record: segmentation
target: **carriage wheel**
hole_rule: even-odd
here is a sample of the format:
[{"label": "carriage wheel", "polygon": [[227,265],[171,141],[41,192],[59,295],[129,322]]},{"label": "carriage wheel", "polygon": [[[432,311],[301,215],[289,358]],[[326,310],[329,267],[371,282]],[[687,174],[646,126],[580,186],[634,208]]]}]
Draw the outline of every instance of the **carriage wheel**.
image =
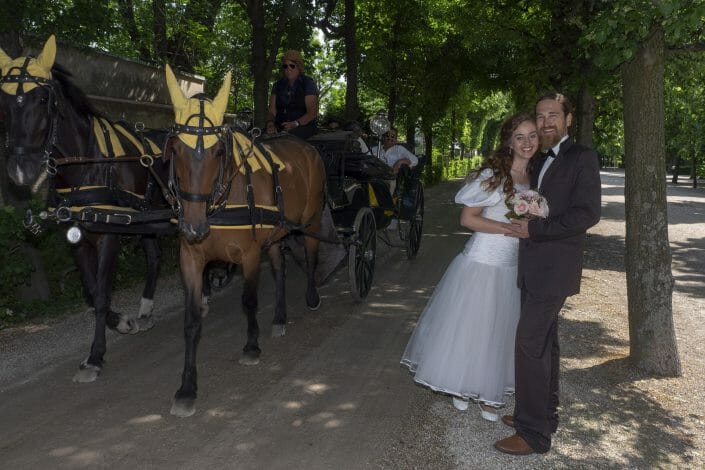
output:
[{"label": "carriage wheel", "polygon": [[421,241],[423,225],[424,209],[424,202],[423,185],[419,182],[418,188],[416,194],[414,208],[414,212],[412,216],[409,220],[408,229],[408,233],[406,239],[407,244],[406,248],[407,258],[411,259],[415,258],[419,250]]},{"label": "carriage wheel", "polygon": [[376,225],[374,215],[370,208],[364,207],[358,211],[354,222],[353,229],[352,242],[349,247],[348,258],[349,279],[351,286],[351,293],[354,299],[358,301],[364,300],[368,294],[372,284],[376,252]]},{"label": "carriage wheel", "polygon": [[227,286],[232,280],[236,272],[237,268],[236,264],[217,261],[209,263],[208,268],[208,280],[212,290],[220,290]]}]

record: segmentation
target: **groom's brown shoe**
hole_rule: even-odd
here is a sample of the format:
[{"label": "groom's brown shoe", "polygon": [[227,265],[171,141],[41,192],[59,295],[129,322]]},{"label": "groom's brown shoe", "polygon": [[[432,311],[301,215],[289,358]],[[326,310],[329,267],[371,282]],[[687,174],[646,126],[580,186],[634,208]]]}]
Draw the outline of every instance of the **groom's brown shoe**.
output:
[{"label": "groom's brown shoe", "polygon": [[513,415],[503,415],[501,419],[502,423],[509,427],[514,428],[514,419]]},{"label": "groom's brown shoe", "polygon": [[514,435],[496,442],[495,441],[494,447],[501,452],[513,455],[528,455],[534,453],[534,451],[520,435],[514,433]]}]

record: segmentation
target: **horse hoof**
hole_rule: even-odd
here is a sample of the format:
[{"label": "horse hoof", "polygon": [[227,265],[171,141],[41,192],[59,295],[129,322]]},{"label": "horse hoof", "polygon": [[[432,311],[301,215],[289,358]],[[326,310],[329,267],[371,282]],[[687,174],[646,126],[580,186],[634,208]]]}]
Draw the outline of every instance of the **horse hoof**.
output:
[{"label": "horse hoof", "polygon": [[322,301],[321,302],[321,297],[317,294],[315,300],[311,301],[307,299],[307,305],[309,309],[309,310],[314,311],[318,310],[320,308]]},{"label": "horse hoof", "polygon": [[147,331],[154,327],[154,320],[152,315],[148,315],[148,316],[137,317],[137,323],[139,328],[139,332],[142,332]]},{"label": "horse hoof", "polygon": [[121,334],[135,334],[139,333],[140,329],[140,325],[134,317],[129,317],[120,315],[118,324],[114,328],[110,328]]},{"label": "horse hoof", "polygon": [[259,364],[260,361],[258,357],[251,356],[247,355],[243,355],[239,360],[238,362],[242,365],[250,366]]},{"label": "horse hoof", "polygon": [[102,368],[88,363],[85,360],[79,367],[79,369],[74,376],[72,380],[77,383],[88,383],[93,382],[97,379],[101,372]]},{"label": "horse hoof", "polygon": [[142,296],[140,303],[140,308],[138,314],[138,318],[141,317],[151,316],[153,312],[154,308],[154,303],[153,299],[147,299]]},{"label": "horse hoof", "polygon": [[285,335],[286,331],[286,325],[282,324],[273,324],[272,327],[271,337],[281,337]]},{"label": "horse hoof", "polygon": [[195,399],[191,398],[183,398],[179,399],[175,399],[172,405],[170,413],[175,416],[182,418],[190,417],[194,414],[196,410],[195,405]]}]

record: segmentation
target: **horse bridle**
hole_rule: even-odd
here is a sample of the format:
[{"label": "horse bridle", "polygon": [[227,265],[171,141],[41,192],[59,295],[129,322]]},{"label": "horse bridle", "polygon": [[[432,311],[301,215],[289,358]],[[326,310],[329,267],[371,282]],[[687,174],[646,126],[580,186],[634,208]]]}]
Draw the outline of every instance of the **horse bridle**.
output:
[{"label": "horse bridle", "polygon": [[[52,149],[56,148],[58,123],[58,118],[56,93],[54,87],[54,81],[43,77],[39,77],[31,75],[28,70],[29,61],[34,58],[28,55],[21,66],[16,66],[9,69],[7,74],[0,77],[0,85],[7,83],[15,83],[18,85],[15,100],[18,107],[24,107],[25,99],[24,83],[33,83],[39,86],[46,86],[49,92],[49,99],[47,105],[47,113],[50,118],[50,126],[47,138],[44,145],[42,162],[45,166],[48,174],[55,175],[57,171],[55,162],[53,165],[51,160]],[[31,147],[17,146],[11,147],[10,131],[8,126],[6,130],[6,146],[10,153],[22,157],[43,151],[41,147]],[[19,70],[19,74],[15,75],[9,75],[14,70]]]},{"label": "horse bridle", "polygon": [[[177,138],[180,133],[197,136],[194,157],[199,161],[203,160],[205,152],[204,136],[212,135],[225,145],[225,152],[221,155],[219,164],[218,177],[211,193],[195,193],[183,190],[175,173],[173,155],[164,155],[170,160],[168,187],[174,196],[172,208],[179,218],[182,213],[181,200],[197,203],[205,202],[207,206],[207,214],[210,215],[216,212],[225,205],[232,182],[232,176],[226,176],[226,170],[232,166],[232,131],[228,125],[217,126],[206,116],[204,111],[205,95],[199,95],[199,113],[190,115],[184,122],[188,123],[194,118],[198,118],[198,126],[192,126],[181,124],[174,124],[166,140],[165,151],[169,146],[169,139]],[[205,127],[206,122],[211,126]]]}]

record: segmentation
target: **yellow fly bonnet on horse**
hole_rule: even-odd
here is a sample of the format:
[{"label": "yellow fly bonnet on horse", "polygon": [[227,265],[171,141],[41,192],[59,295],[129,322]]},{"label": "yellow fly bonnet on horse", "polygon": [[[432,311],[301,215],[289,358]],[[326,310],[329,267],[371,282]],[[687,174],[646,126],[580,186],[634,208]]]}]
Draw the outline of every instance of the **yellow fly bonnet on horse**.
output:
[{"label": "yellow fly bonnet on horse", "polygon": [[[20,57],[13,60],[0,48],[0,67],[3,77],[20,75],[26,61],[26,71],[29,76],[49,80],[52,78],[51,70],[55,60],[56,54],[56,43],[55,36],[51,35],[47,40],[42,51],[37,58]],[[41,85],[30,81],[20,83],[6,82],[2,84],[1,89],[2,91],[11,95],[15,95],[18,91],[18,87],[22,87],[21,91],[26,93]]]},{"label": "yellow fly bonnet on horse", "polygon": [[[187,98],[180,87],[173,72],[167,63],[166,72],[167,84],[174,110],[176,124],[198,127],[201,104],[200,100],[195,98]],[[203,127],[216,127],[222,125],[231,85],[231,73],[228,72],[218,93],[212,101],[206,99],[203,104]],[[196,149],[198,135],[183,132],[178,134],[178,138],[191,148]],[[208,148],[214,145],[218,140],[218,136],[213,134],[202,135],[204,148]]]}]

